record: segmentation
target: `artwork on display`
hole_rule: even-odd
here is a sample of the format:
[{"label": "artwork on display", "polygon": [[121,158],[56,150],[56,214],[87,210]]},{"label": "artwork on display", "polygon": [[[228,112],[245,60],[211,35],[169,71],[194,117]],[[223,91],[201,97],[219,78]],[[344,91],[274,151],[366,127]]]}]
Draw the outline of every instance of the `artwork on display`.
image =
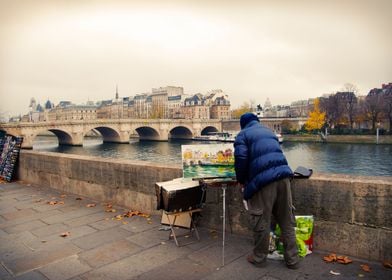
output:
[{"label": "artwork on display", "polygon": [[199,145],[182,145],[181,148],[182,155],[183,175],[184,178],[206,178],[217,177],[222,178],[235,177],[234,160],[234,149],[233,144],[201,144]]},{"label": "artwork on display", "polygon": [[7,181],[11,181],[13,177],[21,146],[23,139],[22,137],[15,137],[1,132],[0,137],[0,178]]}]

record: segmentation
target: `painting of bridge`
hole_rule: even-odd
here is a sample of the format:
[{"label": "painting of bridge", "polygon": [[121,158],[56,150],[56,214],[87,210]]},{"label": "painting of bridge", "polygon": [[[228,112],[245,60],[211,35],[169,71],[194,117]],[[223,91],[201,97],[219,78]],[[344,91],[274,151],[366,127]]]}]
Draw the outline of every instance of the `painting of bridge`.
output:
[{"label": "painting of bridge", "polygon": [[234,149],[233,144],[204,144],[200,145],[182,145],[181,147],[183,171],[183,177],[188,178],[197,178],[220,177],[235,177],[234,162]]}]

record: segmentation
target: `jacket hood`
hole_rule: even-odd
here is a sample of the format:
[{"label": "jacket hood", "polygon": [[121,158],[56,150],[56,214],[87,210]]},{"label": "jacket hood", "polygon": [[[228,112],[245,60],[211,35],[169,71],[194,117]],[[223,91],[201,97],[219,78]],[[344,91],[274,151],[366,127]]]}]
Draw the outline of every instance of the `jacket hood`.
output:
[{"label": "jacket hood", "polygon": [[259,122],[259,120],[257,116],[254,114],[249,112],[244,114],[243,114],[240,119],[240,125],[241,129],[245,128],[247,124],[251,122],[252,121],[257,120],[255,121]]}]

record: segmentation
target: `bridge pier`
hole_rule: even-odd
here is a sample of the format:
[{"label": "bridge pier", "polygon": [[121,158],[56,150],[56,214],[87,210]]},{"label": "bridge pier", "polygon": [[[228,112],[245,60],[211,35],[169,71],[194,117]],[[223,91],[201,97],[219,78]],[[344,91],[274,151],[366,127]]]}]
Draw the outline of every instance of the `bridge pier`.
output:
[{"label": "bridge pier", "polygon": [[72,133],[71,137],[60,137],[58,136],[59,145],[64,145],[79,146],[83,146],[83,142],[84,136],[83,132],[72,132]]},{"label": "bridge pier", "polygon": [[113,135],[115,134],[109,135],[102,135],[104,144],[105,143],[117,143],[121,144],[121,143],[125,144],[129,144],[130,138],[130,131],[120,131],[118,135]]},{"label": "bridge pier", "polygon": [[23,137],[23,141],[21,147],[23,149],[33,149],[33,135],[20,135]]}]

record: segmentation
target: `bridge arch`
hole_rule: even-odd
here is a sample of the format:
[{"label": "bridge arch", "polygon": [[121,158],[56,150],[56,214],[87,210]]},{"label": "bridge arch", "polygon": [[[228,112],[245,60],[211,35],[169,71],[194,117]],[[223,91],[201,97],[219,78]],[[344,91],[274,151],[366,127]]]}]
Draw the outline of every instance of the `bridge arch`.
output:
[{"label": "bridge arch", "polygon": [[48,131],[52,133],[57,137],[58,143],[60,145],[74,145],[74,141],[71,134],[67,131],[62,129],[42,129],[44,130],[39,130],[34,133],[31,138],[31,144],[33,144],[38,135],[42,135],[44,133],[48,132]]},{"label": "bridge arch", "polygon": [[202,129],[200,134],[203,135],[207,135],[212,132],[219,132],[219,131],[216,127],[212,126],[207,126]]},{"label": "bridge arch", "polygon": [[[90,131],[94,129],[98,131],[101,134],[103,142],[106,143],[119,143],[124,142],[120,135],[120,134],[116,129],[106,126],[97,126],[99,127],[94,127],[89,130],[85,132],[83,136],[87,136],[85,135]],[[129,138],[128,141],[129,143]]]},{"label": "bridge arch", "polygon": [[192,139],[193,135],[192,130],[189,128],[185,126],[175,126],[169,131],[168,136],[169,139]]},{"label": "bridge arch", "polygon": [[67,132],[63,130],[57,129],[49,129],[49,131],[56,135],[56,136],[58,139],[59,145],[73,145],[74,143],[72,136]]},{"label": "bridge arch", "polygon": [[135,129],[139,136],[139,140],[160,140],[160,135],[158,131],[151,127],[147,126],[140,126]]}]

